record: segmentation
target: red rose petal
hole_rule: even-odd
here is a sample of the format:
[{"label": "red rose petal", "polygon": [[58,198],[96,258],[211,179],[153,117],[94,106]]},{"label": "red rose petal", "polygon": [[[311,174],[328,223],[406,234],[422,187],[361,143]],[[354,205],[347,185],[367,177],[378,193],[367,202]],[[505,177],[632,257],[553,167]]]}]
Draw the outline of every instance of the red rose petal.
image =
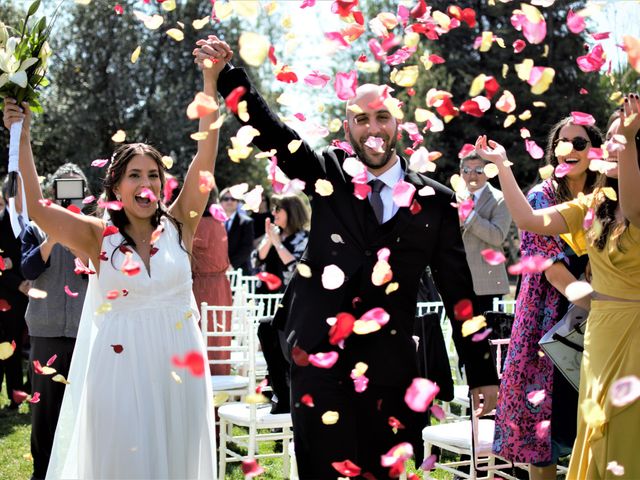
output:
[{"label": "red rose petal", "polygon": [[118,354],[122,353],[124,349],[122,345],[118,344],[113,344],[111,345],[110,345],[113,349],[114,352]]},{"label": "red rose petal", "polygon": [[302,404],[306,405],[306,406],[311,408],[315,407],[314,403],[313,398],[310,394],[304,394],[301,398],[300,400]]},{"label": "red rose petal", "polygon": [[0,299],[0,312],[5,312],[10,310],[11,308],[11,306],[6,299]]},{"label": "red rose petal", "polygon": [[462,321],[470,319],[473,317],[473,305],[470,299],[463,299],[455,304],[454,309],[454,318],[459,321]]},{"label": "red rose petal", "polygon": [[296,365],[304,367],[309,365],[309,355],[304,350],[297,346],[294,346],[291,352],[292,359]]},{"label": "red rose petal", "polygon": [[177,354],[172,357],[172,364],[179,368],[187,368],[193,376],[199,377],[204,375],[205,367],[205,363],[203,355],[199,351],[192,350],[185,354],[184,358],[180,358]]},{"label": "red rose petal", "polygon": [[240,86],[232,90],[230,94],[225,98],[225,102],[228,109],[232,111],[235,114],[237,114],[238,104],[243,95],[246,93],[246,87]]},{"label": "red rose petal", "polygon": [[277,276],[273,274],[266,272],[260,272],[255,276],[260,280],[265,283],[268,289],[273,291],[279,289],[282,284],[282,280]]},{"label": "red rose petal", "polygon": [[361,468],[349,460],[347,460],[340,462],[333,462],[332,467],[336,470],[342,475],[348,477],[357,477],[361,472]]}]

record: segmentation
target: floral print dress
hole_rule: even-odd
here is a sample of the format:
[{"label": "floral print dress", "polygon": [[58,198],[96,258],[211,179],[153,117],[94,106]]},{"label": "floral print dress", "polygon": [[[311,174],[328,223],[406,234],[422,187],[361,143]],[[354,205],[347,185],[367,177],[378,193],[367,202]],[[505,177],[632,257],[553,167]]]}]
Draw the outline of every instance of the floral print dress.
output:
[{"label": "floral print dress", "polygon": [[[551,436],[552,402],[554,375],[554,366],[550,359],[540,354],[539,340],[565,313],[568,305],[563,295],[547,281],[543,273],[523,274],[516,304],[515,317],[501,381],[499,398],[496,410],[496,422],[493,451],[505,459],[515,462],[541,464],[552,461]],[[578,259],[559,236],[543,236],[523,231],[521,237],[521,256],[538,255],[568,264]],[[546,208],[557,204],[554,186],[548,179],[534,187],[528,194],[528,200],[533,209]],[[544,399],[539,403],[531,403],[527,397],[532,391],[545,391]]]}]

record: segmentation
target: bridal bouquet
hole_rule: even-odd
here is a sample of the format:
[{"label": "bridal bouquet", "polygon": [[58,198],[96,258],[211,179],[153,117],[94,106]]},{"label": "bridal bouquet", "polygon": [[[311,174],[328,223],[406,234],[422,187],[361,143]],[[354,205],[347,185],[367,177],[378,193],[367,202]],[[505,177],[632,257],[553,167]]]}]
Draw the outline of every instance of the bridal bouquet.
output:
[{"label": "bridal bouquet", "polygon": [[[0,21],[0,98],[13,97],[19,102],[28,101],[33,112],[42,112],[39,98],[39,88],[47,86],[49,82],[45,77],[47,59],[52,55],[47,42],[52,27],[47,25],[46,16],[36,20],[34,16],[40,5],[40,0],[36,0],[30,5],[25,19],[21,20],[17,29],[8,28]],[[16,33],[18,36],[10,36],[10,31]]]},{"label": "bridal bouquet", "polygon": [[[26,17],[20,21],[17,29],[9,28],[0,21],[0,98],[10,97],[16,99],[19,104],[24,101],[28,102],[32,111],[40,113],[42,109],[39,98],[39,90],[48,84],[45,74],[47,60],[52,54],[47,42],[51,31],[51,25],[47,25],[46,16],[39,19],[34,17],[40,6],[40,0],[35,0],[29,7]],[[15,197],[18,191],[19,171],[19,144],[22,128],[22,122],[17,122],[11,126],[10,134],[9,157],[9,210],[14,233],[17,237],[21,229],[18,215],[23,216],[24,220],[29,220],[23,191],[23,212],[17,212],[15,206]]]}]

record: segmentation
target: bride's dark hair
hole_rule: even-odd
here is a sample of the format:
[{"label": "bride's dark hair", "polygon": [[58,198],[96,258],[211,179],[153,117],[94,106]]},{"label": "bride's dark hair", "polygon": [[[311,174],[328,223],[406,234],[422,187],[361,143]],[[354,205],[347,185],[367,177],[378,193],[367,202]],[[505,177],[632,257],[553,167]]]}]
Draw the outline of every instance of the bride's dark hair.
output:
[{"label": "bride's dark hair", "polygon": [[[114,190],[120,182],[126,171],[128,163],[137,155],[145,155],[150,158],[157,164],[162,188],[164,188],[166,178],[164,165],[162,161],[162,156],[158,150],[151,146],[143,143],[134,143],[130,144],[124,144],[117,148],[112,157],[103,183],[104,189],[104,195],[109,202],[118,200]],[[113,225],[117,227],[124,240],[117,248],[127,245],[136,247],[134,240],[126,233],[125,228],[130,222],[124,210],[116,210],[108,209],[109,214]],[[174,224],[178,232],[180,246],[182,247],[182,225],[176,218],[171,215],[166,206],[161,199],[158,199],[158,206],[155,213],[151,218],[151,222],[154,227],[158,226],[162,217],[165,216]]]}]

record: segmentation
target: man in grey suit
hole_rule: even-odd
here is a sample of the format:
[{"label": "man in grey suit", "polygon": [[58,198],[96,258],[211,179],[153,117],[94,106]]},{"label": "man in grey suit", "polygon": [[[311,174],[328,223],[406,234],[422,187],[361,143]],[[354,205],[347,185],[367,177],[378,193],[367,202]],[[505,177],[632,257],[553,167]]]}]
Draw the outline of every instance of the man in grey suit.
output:
[{"label": "man in grey suit", "polygon": [[502,245],[509,231],[511,221],[511,216],[504,201],[502,192],[489,184],[484,169],[486,162],[478,157],[474,152],[462,158],[460,165],[460,174],[466,183],[469,195],[473,200],[474,204],[473,209],[466,219],[461,223],[462,236],[468,262],[472,275],[474,290],[477,296],[481,312],[493,310],[493,301],[495,297],[500,298],[509,291],[509,284],[505,264],[493,265],[488,264],[480,253],[484,250],[488,249],[504,253]]}]

